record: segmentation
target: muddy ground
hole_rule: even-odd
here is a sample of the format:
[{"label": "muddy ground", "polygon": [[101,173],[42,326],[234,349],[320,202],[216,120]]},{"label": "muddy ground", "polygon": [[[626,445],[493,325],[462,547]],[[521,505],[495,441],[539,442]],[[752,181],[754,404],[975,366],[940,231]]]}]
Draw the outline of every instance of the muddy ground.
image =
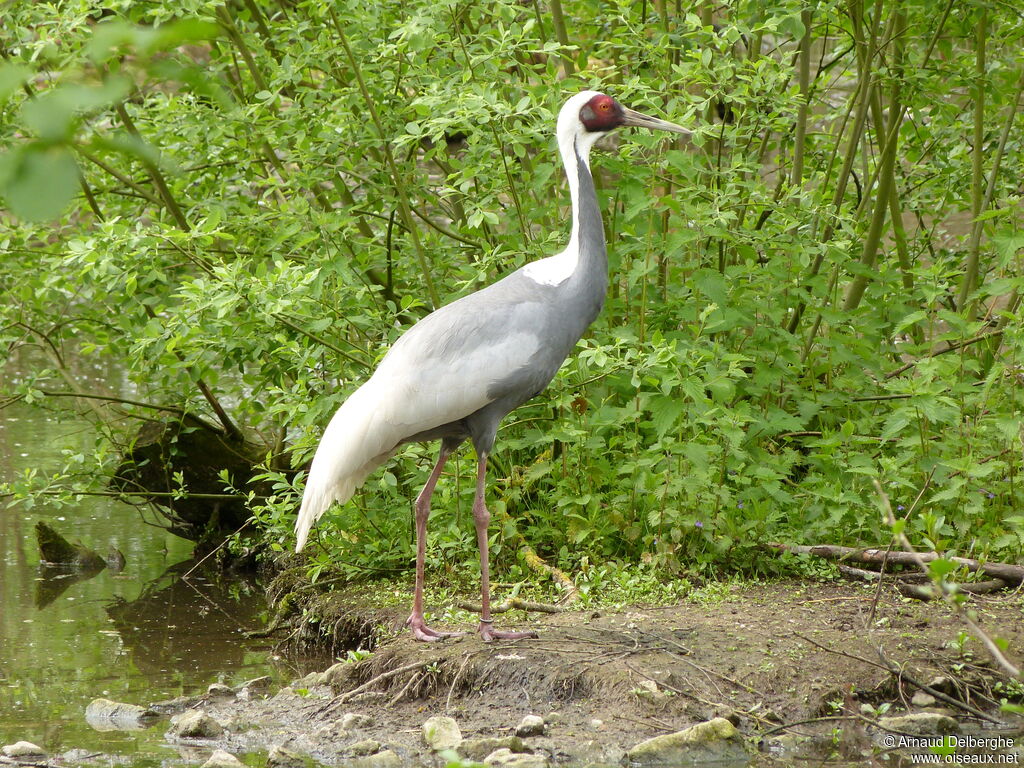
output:
[{"label": "muddy ground", "polygon": [[[997,717],[1010,732],[1019,732],[1020,719],[998,713],[998,699],[1021,692],[996,671],[978,640],[964,636],[960,620],[945,606],[907,599],[884,588],[869,626],[875,589],[854,584],[825,582],[737,586],[718,599],[656,607],[528,615],[518,610],[497,617],[499,626],[536,629],[540,639],[484,644],[476,635],[434,644],[415,643],[407,632],[394,633],[406,613],[349,605],[340,595],[318,609],[321,628],[332,614],[331,632],[338,647],[373,647],[368,658],[335,666],[328,675],[311,675],[261,700],[208,699],[205,711],[229,725],[230,734],[211,743],[235,752],[280,747],[331,765],[353,759],[352,745],[370,739],[395,752],[405,764],[444,764],[423,746],[421,725],[429,716],[448,714],[456,719],[465,738],[508,736],[527,713],[547,720],[546,735],[524,740],[532,750],[562,764],[618,764],[627,749],[650,736],[677,731],[719,715],[733,719],[762,763],[813,755],[862,763],[880,751],[875,723],[880,715],[939,710],[955,717],[965,732],[997,728],[965,710],[968,706]],[[1010,657],[1019,665],[1024,631],[1021,595],[1012,593],[970,600],[983,629],[1008,641]],[[920,683],[931,684],[950,698],[930,706],[910,703]],[[370,716],[373,725],[344,730],[340,718],[352,712]]]}]

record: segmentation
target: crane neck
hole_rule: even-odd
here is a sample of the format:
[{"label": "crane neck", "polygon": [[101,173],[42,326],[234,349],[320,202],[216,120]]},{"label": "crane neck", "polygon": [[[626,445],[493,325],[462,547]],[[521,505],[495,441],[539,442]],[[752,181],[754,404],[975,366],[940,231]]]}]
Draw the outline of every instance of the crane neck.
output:
[{"label": "crane neck", "polygon": [[569,186],[572,211],[572,226],[569,243],[564,254],[574,259],[579,255],[582,244],[581,230],[588,224],[593,225],[595,214],[602,247],[604,243],[603,233],[595,190],[589,164],[590,151],[597,137],[596,133],[582,136],[574,132],[568,136],[560,137],[559,147]]},{"label": "crane neck", "polygon": [[558,143],[569,186],[572,209],[572,225],[569,242],[563,252],[524,266],[524,273],[539,284],[555,286],[567,286],[572,277],[586,277],[587,286],[577,285],[579,289],[596,295],[599,291],[602,299],[607,278],[607,261],[602,220],[589,164],[590,149],[600,135],[572,130],[558,132]]}]

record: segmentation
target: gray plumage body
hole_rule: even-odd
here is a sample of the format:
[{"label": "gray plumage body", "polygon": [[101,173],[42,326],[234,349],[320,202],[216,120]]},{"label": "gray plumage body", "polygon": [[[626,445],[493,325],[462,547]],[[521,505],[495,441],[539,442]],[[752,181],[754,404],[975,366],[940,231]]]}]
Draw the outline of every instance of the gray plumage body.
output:
[{"label": "gray plumage body", "polygon": [[[521,268],[497,282],[433,312],[404,334],[392,348],[392,353],[407,355],[414,366],[422,361],[422,369],[436,375],[418,382],[424,390],[449,386],[452,373],[461,372],[460,359],[474,357],[477,349],[498,350],[484,370],[465,374],[479,376],[484,373],[486,405],[458,419],[403,438],[402,443],[444,438],[452,445],[471,438],[478,453],[490,453],[501,418],[543,391],[602,308],[607,288],[607,263],[606,248],[593,180],[583,160],[578,161],[581,228],[580,258],[570,278],[557,285],[539,284]],[[511,349],[501,341],[508,338],[533,340]]]}]

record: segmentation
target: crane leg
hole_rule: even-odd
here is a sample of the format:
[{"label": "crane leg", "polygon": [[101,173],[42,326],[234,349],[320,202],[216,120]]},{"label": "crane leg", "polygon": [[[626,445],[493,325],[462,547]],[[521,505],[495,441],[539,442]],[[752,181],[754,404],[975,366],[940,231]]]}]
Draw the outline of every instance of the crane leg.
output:
[{"label": "crane leg", "polygon": [[406,623],[411,629],[416,640],[430,642],[467,634],[463,632],[438,632],[426,626],[423,609],[423,595],[425,576],[425,547],[427,522],[429,517],[431,498],[444,466],[455,447],[442,440],[439,458],[429,478],[415,501],[416,542],[417,546],[414,598],[412,613]]},{"label": "crane leg", "polygon": [[485,643],[496,639],[510,640],[539,637],[534,631],[502,631],[494,629],[490,613],[489,576],[489,555],[488,530],[490,519],[490,514],[485,505],[485,494],[487,453],[480,453],[479,458],[476,489],[473,507],[473,513],[480,556],[481,578],[481,615],[478,631]]}]

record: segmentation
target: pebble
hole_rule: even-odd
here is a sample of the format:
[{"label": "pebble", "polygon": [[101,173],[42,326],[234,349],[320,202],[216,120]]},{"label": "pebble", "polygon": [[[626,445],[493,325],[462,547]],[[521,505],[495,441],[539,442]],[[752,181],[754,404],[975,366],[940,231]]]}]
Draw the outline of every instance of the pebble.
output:
[{"label": "pebble", "polygon": [[937,700],[934,696],[923,691],[916,691],[912,698],[912,705],[919,707],[930,707],[935,705]]},{"label": "pebble", "polygon": [[235,755],[220,749],[215,749],[208,760],[200,768],[245,768],[244,765]]},{"label": "pebble", "polygon": [[267,761],[267,765],[276,768],[297,768],[305,765],[305,760],[302,755],[287,749],[279,745],[275,745],[269,750]]},{"label": "pebble", "polygon": [[543,718],[539,716],[530,714],[523,717],[516,729],[515,735],[523,738],[543,735],[545,730],[545,722]]},{"label": "pebble", "polygon": [[550,765],[547,757],[539,754],[530,754],[514,753],[510,749],[502,748],[493,752],[485,758],[484,764],[488,766],[500,766],[508,768],[546,768]]},{"label": "pebble", "polygon": [[172,718],[168,735],[181,738],[215,738],[222,735],[224,731],[222,725],[202,710],[190,710]]},{"label": "pebble", "polygon": [[506,749],[514,753],[521,753],[527,751],[521,738],[517,736],[508,736],[506,737],[498,737],[465,739],[458,748],[458,753],[462,758],[476,762],[480,762],[497,750]]},{"label": "pebble", "polygon": [[433,716],[423,723],[422,727],[423,741],[435,752],[450,749],[456,749],[461,743],[463,739],[458,724],[453,718],[445,716]]},{"label": "pebble", "polygon": [[351,755],[356,756],[366,756],[375,754],[379,752],[382,745],[378,741],[371,739],[365,739],[349,745],[348,750]]},{"label": "pebble", "polygon": [[27,741],[19,741],[13,744],[3,746],[1,751],[7,757],[15,758],[19,757],[36,756],[44,755],[45,753],[43,749],[32,743]]},{"label": "pebble", "polygon": [[892,716],[879,718],[878,725],[889,731],[893,731],[916,735],[957,734],[960,730],[958,722],[950,716],[934,713],[914,713],[901,716]]},{"label": "pebble", "polygon": [[340,728],[347,731],[373,727],[376,724],[374,718],[368,715],[350,712],[342,716],[339,722]]},{"label": "pebble", "polygon": [[360,768],[400,768],[404,765],[402,759],[394,751],[387,749],[366,757],[360,758],[353,763]]}]

